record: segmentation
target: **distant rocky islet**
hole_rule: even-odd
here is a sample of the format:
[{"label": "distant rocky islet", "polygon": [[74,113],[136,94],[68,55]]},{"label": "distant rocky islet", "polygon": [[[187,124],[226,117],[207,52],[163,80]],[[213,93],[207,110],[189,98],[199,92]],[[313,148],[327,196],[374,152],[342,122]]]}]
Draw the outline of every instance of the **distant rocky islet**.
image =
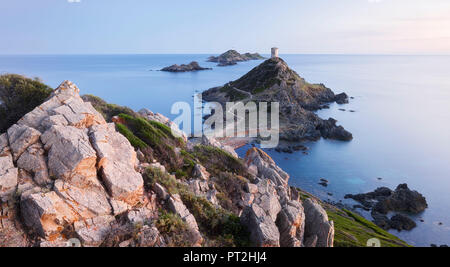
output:
[{"label": "distant rocky islet", "polygon": [[205,68],[200,66],[198,62],[194,61],[190,62],[192,63],[187,64],[183,64],[179,65],[175,64],[161,69],[161,71],[170,72],[189,72],[207,70],[212,70],[212,68]]},{"label": "distant rocky islet", "polygon": [[213,56],[209,57],[207,61],[209,62],[213,62],[218,63],[218,66],[225,66],[236,65],[238,61],[239,62],[254,60],[261,60],[266,59],[257,53],[249,53],[241,54],[235,50],[228,50],[228,51],[218,56]]}]

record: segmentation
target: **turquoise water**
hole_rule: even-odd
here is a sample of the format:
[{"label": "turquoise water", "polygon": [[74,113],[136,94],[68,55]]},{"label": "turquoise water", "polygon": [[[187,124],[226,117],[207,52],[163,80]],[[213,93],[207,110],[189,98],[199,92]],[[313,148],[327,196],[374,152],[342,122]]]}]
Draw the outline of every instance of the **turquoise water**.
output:
[{"label": "turquoise water", "polygon": [[[427,197],[429,208],[423,213],[414,217],[419,227],[409,232],[392,232],[414,245],[428,246],[432,243],[439,244],[450,244],[450,68],[450,57],[438,56],[341,56],[319,55],[282,55],[289,65],[309,82],[323,83],[338,93],[344,91],[355,98],[347,105],[331,105],[330,109],[317,112],[323,118],[334,117],[355,136],[352,142],[342,142],[323,140],[306,144],[310,148],[307,156],[302,153],[284,154],[271,150],[267,151],[281,167],[291,175],[290,183],[316,194],[325,200],[342,201],[345,194],[371,191],[380,186],[396,187],[400,183],[407,183]],[[20,73],[31,77],[38,76],[53,87],[66,79],[74,81],[84,94],[95,94],[110,102],[128,106],[136,110],[144,107],[169,116],[172,103],[179,101],[192,101],[193,94],[238,78],[262,61],[244,62],[232,67],[217,67],[212,63],[204,62],[208,55],[104,55],[100,56],[0,56],[0,73]],[[212,71],[179,74],[151,71],[173,64],[188,63],[194,59],[204,67],[214,67]],[[317,184],[322,176],[331,182],[327,189]],[[244,147],[237,152],[244,153]],[[419,222],[422,217],[426,222]],[[340,111],[341,107],[348,111]]]}]

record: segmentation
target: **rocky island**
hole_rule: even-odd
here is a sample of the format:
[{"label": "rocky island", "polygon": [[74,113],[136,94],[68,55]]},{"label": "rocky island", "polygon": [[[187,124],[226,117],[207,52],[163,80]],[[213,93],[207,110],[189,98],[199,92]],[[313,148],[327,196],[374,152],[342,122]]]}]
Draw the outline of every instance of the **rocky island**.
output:
[{"label": "rocky island", "polygon": [[235,50],[230,50],[218,56],[212,56],[208,58],[208,62],[214,62],[218,63],[218,66],[225,66],[236,65],[238,61],[239,62],[253,60],[261,60],[266,59],[257,53],[249,53],[241,54]]},{"label": "rocky island", "polygon": [[328,103],[337,101],[343,103],[349,99],[346,94],[335,95],[333,91],[322,84],[311,84],[307,82],[294,71],[280,58],[272,58],[265,61],[237,80],[228,83],[222,86],[213,88],[203,92],[203,100],[218,102],[224,105],[227,102],[241,101],[245,103],[249,101],[260,102],[280,102],[280,139],[290,141],[316,140],[321,137],[346,141],[352,140],[353,136],[341,126],[336,125],[337,121],[332,118],[325,120],[318,117],[314,112]]},{"label": "rocky island", "polygon": [[428,206],[427,202],[424,196],[417,192],[409,189],[407,184],[401,184],[394,191],[386,187],[381,187],[372,192],[354,195],[349,194],[344,197],[352,199],[361,203],[363,208],[370,211],[375,223],[384,229],[388,230],[392,228],[400,231],[403,230],[410,230],[416,227],[416,223],[411,219],[403,214],[398,213],[390,218],[386,215],[390,212],[402,212],[406,213],[417,214],[424,211]]},{"label": "rocky island", "polygon": [[211,70],[211,68],[204,68],[199,65],[198,62],[194,61],[190,63],[186,65],[186,64],[179,65],[175,64],[165,68],[161,69],[161,71],[172,72],[188,72],[206,70]]},{"label": "rocky island", "polygon": [[[15,114],[23,114],[18,121],[4,123],[0,138],[0,247],[20,246],[61,247],[76,244],[86,247],[152,247],[175,246],[263,246],[306,247],[364,246],[369,238],[378,237],[384,246],[408,246],[404,242],[353,213],[322,202],[311,194],[288,185],[289,177],[268,155],[258,148],[251,148],[244,159],[238,158],[236,153],[212,138],[204,137],[201,143],[193,144],[186,137],[176,138],[169,128],[172,122],[160,114],[145,110],[137,113],[128,108],[107,103],[95,96],[80,97],[78,86],[66,80],[55,90],[20,76],[0,76],[0,96],[9,95],[9,105],[2,107],[8,112],[16,110]],[[40,96],[43,100],[33,108],[15,105],[30,95]]]}]

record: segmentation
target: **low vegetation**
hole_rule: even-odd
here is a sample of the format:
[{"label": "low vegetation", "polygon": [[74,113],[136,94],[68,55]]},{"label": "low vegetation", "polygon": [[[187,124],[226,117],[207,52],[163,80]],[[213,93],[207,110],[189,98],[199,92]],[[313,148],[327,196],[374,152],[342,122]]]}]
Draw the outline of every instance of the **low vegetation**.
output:
[{"label": "low vegetation", "polygon": [[109,122],[111,122],[113,117],[118,115],[121,114],[126,114],[132,116],[136,116],[136,113],[131,109],[127,107],[121,106],[114,104],[110,104],[105,101],[99,97],[92,95],[83,95],[82,98],[85,102],[90,102],[97,111],[103,115],[105,119]]},{"label": "low vegetation", "polygon": [[363,247],[367,246],[367,241],[372,238],[380,239],[382,247],[405,247],[409,245],[395,236],[377,226],[373,223],[350,211],[343,209],[343,210],[328,208],[327,211],[329,218],[334,221],[335,229],[335,241],[334,243],[336,247]]},{"label": "low vegetation", "polygon": [[30,79],[20,75],[12,74],[0,75],[0,133],[4,132],[22,117],[44,102],[50,95],[53,89],[43,83],[38,78]]}]

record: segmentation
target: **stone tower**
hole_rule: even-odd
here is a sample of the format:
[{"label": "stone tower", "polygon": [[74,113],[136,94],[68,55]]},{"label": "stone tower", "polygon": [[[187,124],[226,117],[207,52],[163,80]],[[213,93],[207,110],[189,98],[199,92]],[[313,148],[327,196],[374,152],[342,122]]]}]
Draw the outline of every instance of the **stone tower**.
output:
[{"label": "stone tower", "polygon": [[271,57],[274,58],[278,58],[279,49],[275,47],[274,46],[271,50]]}]

